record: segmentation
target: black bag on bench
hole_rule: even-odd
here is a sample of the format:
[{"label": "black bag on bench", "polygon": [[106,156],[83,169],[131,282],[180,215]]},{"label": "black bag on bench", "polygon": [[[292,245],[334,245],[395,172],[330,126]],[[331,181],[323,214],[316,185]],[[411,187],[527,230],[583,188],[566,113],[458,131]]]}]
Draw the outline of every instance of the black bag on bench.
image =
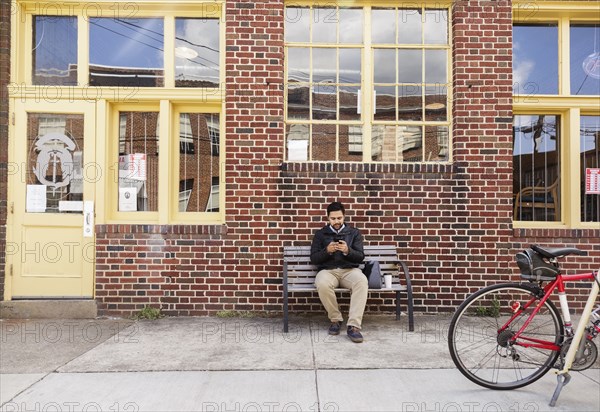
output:
[{"label": "black bag on bench", "polygon": [[364,268],[362,270],[368,280],[368,285],[369,289],[381,289],[382,285],[382,275],[379,262],[374,260],[365,262]]}]

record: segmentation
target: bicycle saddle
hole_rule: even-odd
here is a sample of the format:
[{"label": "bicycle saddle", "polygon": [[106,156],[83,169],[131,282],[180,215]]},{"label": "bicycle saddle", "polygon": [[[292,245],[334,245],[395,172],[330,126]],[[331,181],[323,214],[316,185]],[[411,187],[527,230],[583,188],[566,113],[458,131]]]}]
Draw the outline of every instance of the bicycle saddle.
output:
[{"label": "bicycle saddle", "polygon": [[531,249],[532,249],[543,256],[547,258],[553,258],[566,256],[570,254],[574,254],[582,256],[587,255],[587,252],[580,250],[576,248],[543,248],[538,245],[531,245]]}]

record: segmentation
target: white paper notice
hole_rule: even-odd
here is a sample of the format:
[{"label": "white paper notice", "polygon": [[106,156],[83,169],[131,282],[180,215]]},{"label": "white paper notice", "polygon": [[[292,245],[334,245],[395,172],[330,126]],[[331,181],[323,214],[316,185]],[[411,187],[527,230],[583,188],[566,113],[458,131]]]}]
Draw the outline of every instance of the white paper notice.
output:
[{"label": "white paper notice", "polygon": [[47,202],[46,191],[46,185],[27,185],[26,210],[26,212],[31,213],[44,213],[46,210]]},{"label": "white paper notice", "polygon": [[137,189],[134,187],[120,187],[119,190],[119,211],[137,211]]},{"label": "white paper notice", "polygon": [[288,140],[288,161],[306,161],[308,158],[308,140]]}]

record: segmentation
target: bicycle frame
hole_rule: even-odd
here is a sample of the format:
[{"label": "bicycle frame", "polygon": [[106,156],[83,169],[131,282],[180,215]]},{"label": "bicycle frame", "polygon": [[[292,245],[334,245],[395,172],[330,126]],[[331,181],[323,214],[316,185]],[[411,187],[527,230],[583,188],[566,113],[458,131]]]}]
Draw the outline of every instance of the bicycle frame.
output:
[{"label": "bicycle frame", "polygon": [[[512,338],[511,342],[515,345],[526,347],[537,348],[556,351],[560,351],[561,347],[552,342],[526,337],[521,335],[536,315],[553,292],[557,289],[563,318],[564,325],[567,329],[567,334],[571,336],[571,318],[565,291],[565,283],[573,281],[588,280],[593,281],[595,288],[599,288],[595,280],[595,272],[585,273],[586,274],[559,275],[551,282],[543,288],[544,294],[540,301],[523,325]],[[515,318],[528,308],[536,301],[534,297],[521,308],[516,309],[514,315],[497,331],[500,332],[508,328]],[[578,325],[587,325],[598,291],[594,294],[592,290],[583,314],[585,314],[591,301],[591,305],[588,314],[587,319],[581,319]],[[572,345],[570,349],[577,349],[580,339]]]}]

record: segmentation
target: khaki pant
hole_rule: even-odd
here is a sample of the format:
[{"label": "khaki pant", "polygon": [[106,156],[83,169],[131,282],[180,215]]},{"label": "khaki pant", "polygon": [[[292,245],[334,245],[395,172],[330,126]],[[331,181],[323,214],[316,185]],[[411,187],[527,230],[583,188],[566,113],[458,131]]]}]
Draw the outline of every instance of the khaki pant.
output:
[{"label": "khaki pant", "polygon": [[367,299],[368,289],[368,282],[366,277],[359,268],[347,268],[345,269],[337,268],[335,269],[326,269],[319,271],[315,279],[315,285],[317,289],[319,297],[327,312],[330,322],[343,321],[343,317],[339,309],[334,289],[338,287],[346,288],[351,290],[351,295],[350,306],[347,325],[361,328],[362,319]]}]

